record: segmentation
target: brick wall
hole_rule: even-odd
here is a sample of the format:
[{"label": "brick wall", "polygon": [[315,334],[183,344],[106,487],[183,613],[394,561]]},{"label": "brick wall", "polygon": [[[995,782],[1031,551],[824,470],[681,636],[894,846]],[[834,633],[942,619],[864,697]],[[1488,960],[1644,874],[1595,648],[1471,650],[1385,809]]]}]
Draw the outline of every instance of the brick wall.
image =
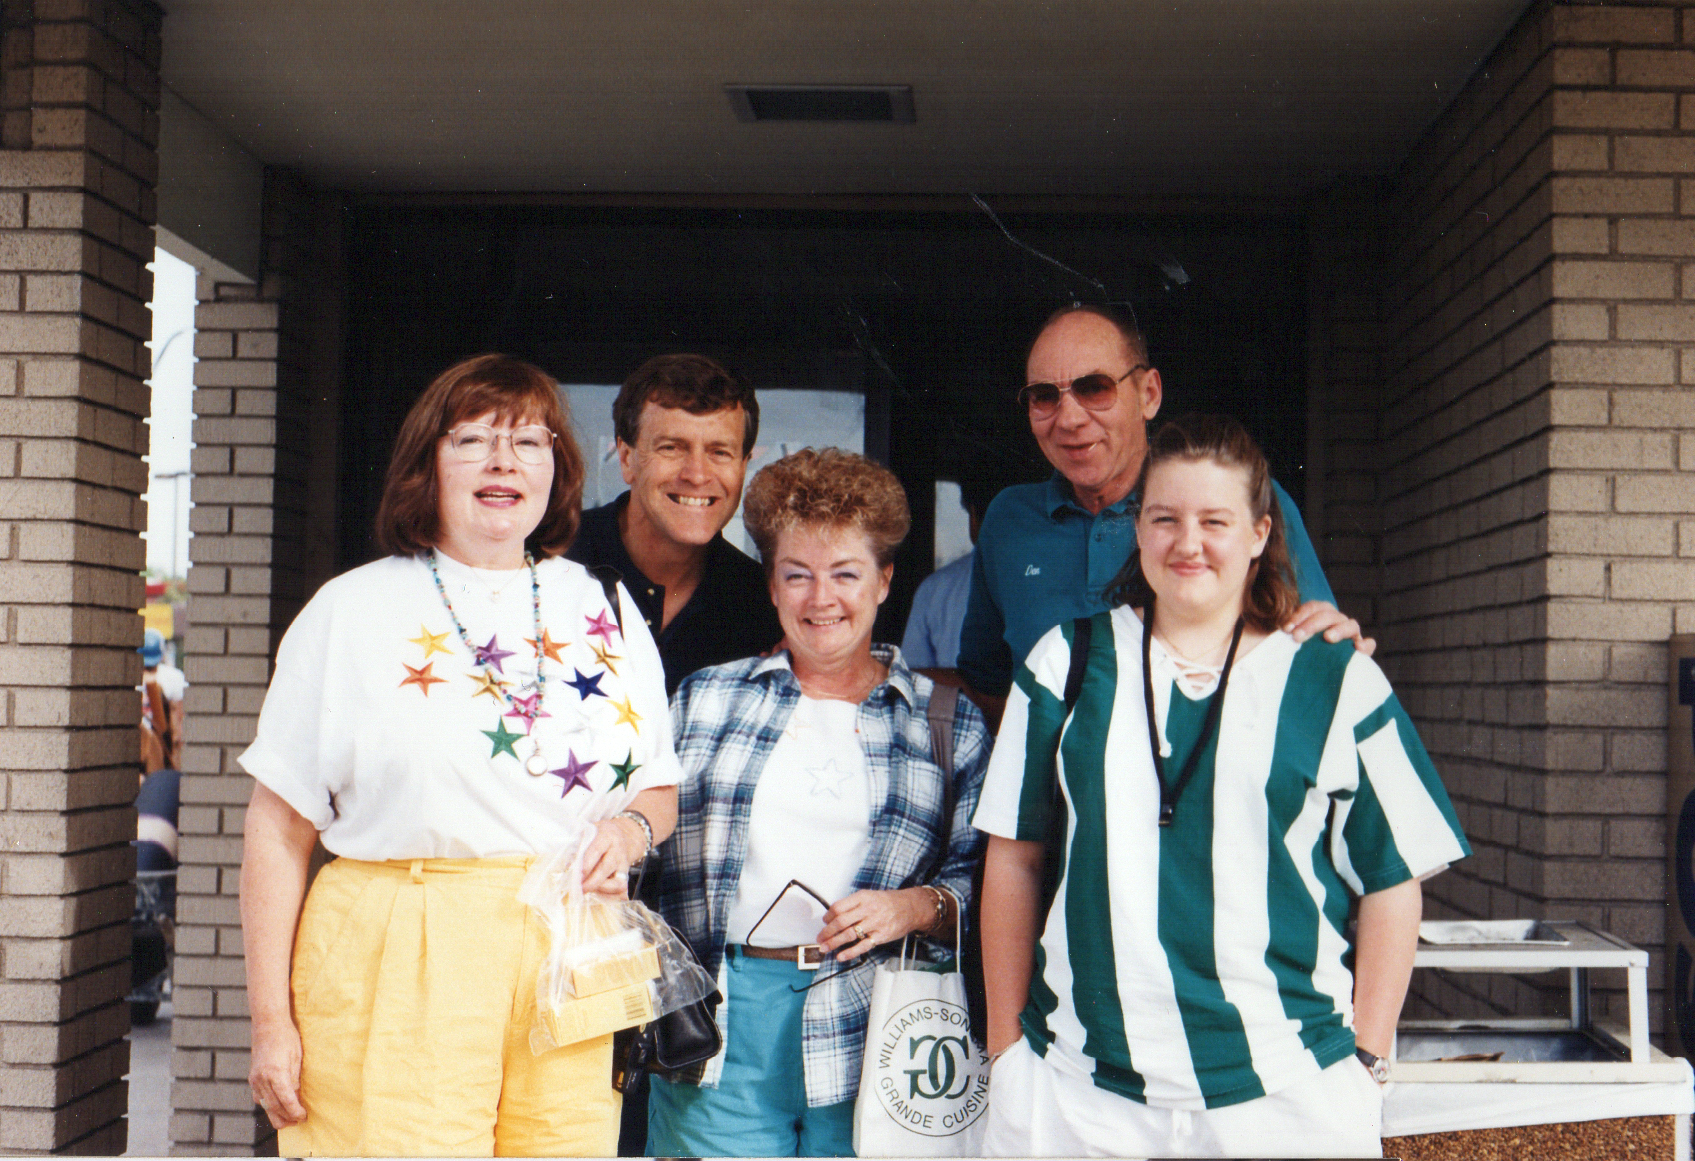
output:
[{"label": "brick wall", "polygon": [[282,171],[267,174],[264,235],[265,268],[259,285],[200,283],[197,313],[192,528],[186,671],[189,682],[182,796],[171,1137],[178,1154],[246,1154],[275,1144],[270,1128],[254,1108],[247,1084],[249,1031],[237,896],[243,819],[252,784],[234,760],[252,739],[276,644],[303,602],[326,576],[333,560],[337,351],[339,211],[336,201],[314,194]]},{"label": "brick wall", "polygon": [[[1382,318],[1386,336],[1376,448],[1331,434],[1320,440],[1330,466],[1323,492],[1346,498],[1374,471],[1380,520],[1376,620],[1386,666],[1441,768],[1478,853],[1432,885],[1431,914],[1576,917],[1593,921],[1660,954],[1664,946],[1665,639],[1695,624],[1695,395],[1695,237],[1695,96],[1695,13],[1657,4],[1595,6],[1545,2],[1533,6],[1408,159],[1388,206]],[[1563,1010],[1563,993],[1548,977],[1446,976],[1419,981],[1426,1004],[1447,1012]],[[1316,244],[1317,284],[1336,278]],[[1620,995],[1606,1004],[1622,1019]]]},{"label": "brick wall", "polygon": [[0,1153],[121,1153],[125,1145],[129,920],[133,891],[138,701],[143,509],[150,318],[154,161],[157,133],[159,9],[144,0],[37,0],[4,5],[0,46]]},{"label": "brick wall", "polygon": [[1379,181],[1340,184],[1315,201],[1307,216],[1309,242],[1308,323],[1309,394],[1307,404],[1309,484],[1303,515],[1322,559],[1338,605],[1372,631],[1378,622],[1382,520],[1378,504],[1376,463],[1379,407],[1383,384],[1383,283],[1385,238],[1384,207],[1388,192]]}]

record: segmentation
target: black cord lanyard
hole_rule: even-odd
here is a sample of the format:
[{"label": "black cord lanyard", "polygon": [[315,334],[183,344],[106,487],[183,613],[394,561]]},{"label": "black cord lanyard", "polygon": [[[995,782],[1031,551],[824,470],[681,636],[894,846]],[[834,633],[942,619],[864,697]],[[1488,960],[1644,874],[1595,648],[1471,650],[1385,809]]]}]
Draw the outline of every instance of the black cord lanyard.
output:
[{"label": "black cord lanyard", "polygon": [[1188,756],[1175,784],[1167,783],[1158,734],[1151,669],[1151,643],[1153,635],[1154,599],[1151,594],[1145,612],[1142,653],[1146,713],[1151,754],[1161,799],[1158,825],[1165,828],[1172,824],[1178,797],[1198,766],[1200,757],[1218,727],[1227,686],[1237,651],[1245,626],[1245,619],[1238,618],[1220,677],[1199,737]]}]

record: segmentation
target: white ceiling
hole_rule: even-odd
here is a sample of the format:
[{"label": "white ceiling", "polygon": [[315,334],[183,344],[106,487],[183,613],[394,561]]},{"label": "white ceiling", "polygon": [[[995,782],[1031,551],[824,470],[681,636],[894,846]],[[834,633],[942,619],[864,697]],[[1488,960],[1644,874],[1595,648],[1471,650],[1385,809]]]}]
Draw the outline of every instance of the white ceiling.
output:
[{"label": "white ceiling", "polygon": [[[1348,174],[1390,173],[1526,6],[1518,0],[857,0],[166,0],[165,83],[267,163],[295,166],[323,184],[362,190],[507,191],[713,195],[844,193],[1127,196],[1189,194],[1288,197]],[[726,83],[899,83],[914,87],[916,124],[740,124],[722,90]]]}]

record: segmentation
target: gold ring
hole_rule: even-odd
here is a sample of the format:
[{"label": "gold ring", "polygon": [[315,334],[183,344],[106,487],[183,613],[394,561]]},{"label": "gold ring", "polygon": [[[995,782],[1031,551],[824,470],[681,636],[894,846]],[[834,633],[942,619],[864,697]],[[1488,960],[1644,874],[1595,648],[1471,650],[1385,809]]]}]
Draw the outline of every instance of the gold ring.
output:
[{"label": "gold ring", "polygon": [[861,926],[857,922],[853,928],[859,939],[863,940],[867,938],[866,934]]}]

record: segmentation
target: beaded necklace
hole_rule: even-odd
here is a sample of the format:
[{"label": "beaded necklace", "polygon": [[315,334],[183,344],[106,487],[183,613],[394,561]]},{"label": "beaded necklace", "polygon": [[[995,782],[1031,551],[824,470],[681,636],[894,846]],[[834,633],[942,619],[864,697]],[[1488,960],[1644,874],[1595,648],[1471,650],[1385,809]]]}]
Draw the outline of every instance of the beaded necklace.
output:
[{"label": "beaded necklace", "polygon": [[[482,672],[486,687],[497,695],[508,711],[500,717],[519,717],[525,721],[527,734],[532,728],[536,719],[544,715],[542,711],[546,693],[546,679],[542,672],[543,640],[538,579],[535,562],[529,552],[525,553],[524,562],[530,573],[534,623],[535,679],[519,689],[535,689],[535,694],[524,697],[522,706],[506,688],[508,683],[493,676],[491,666],[499,672],[498,658],[507,654],[494,648],[494,637],[486,648],[473,644],[452,605],[440,575],[433,549],[428,558],[430,571],[459,638]],[[524,762],[525,771],[534,778],[548,774],[548,763],[537,741],[535,750]]]}]

